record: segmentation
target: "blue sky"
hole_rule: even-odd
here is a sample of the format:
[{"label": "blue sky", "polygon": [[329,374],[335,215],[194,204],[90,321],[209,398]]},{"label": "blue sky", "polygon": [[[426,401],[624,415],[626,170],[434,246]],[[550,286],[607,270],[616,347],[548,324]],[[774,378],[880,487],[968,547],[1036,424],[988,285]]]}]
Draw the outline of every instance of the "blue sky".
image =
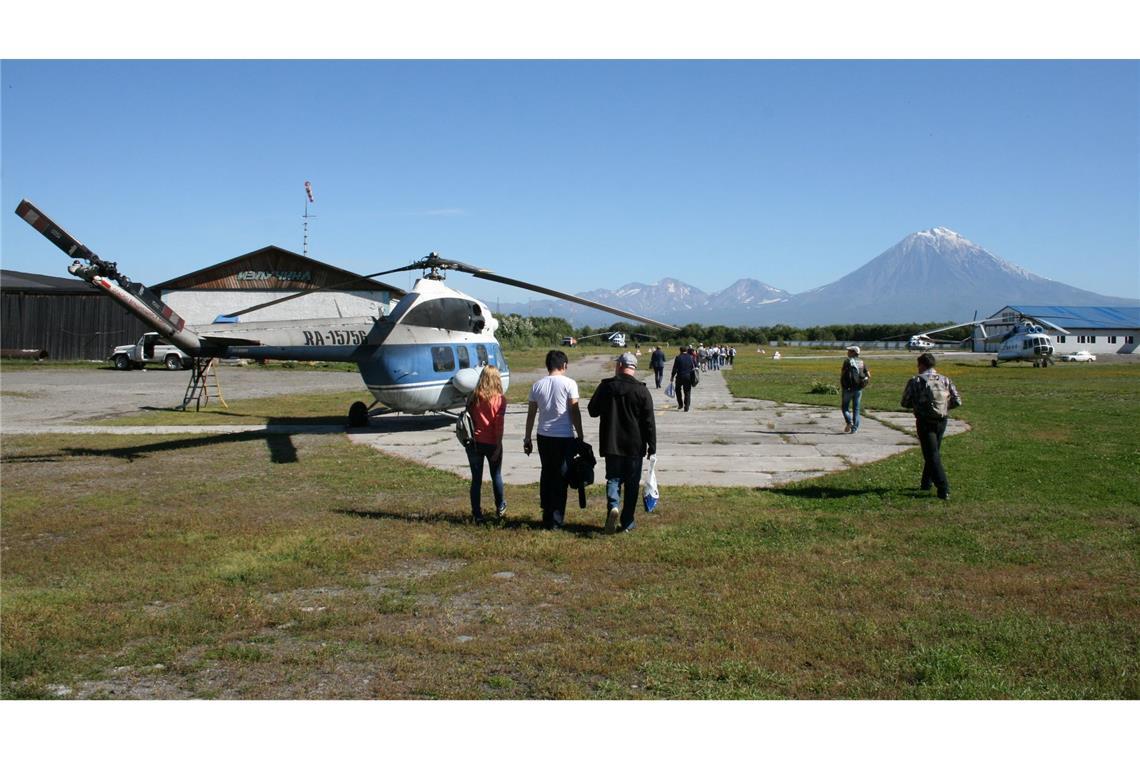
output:
[{"label": "blue sky", "polygon": [[[747,276],[795,292],[827,284],[863,264],[913,231],[943,225],[1039,275],[1105,294],[1140,298],[1139,64],[1130,61],[6,61],[2,65],[2,263],[5,268],[66,276],[66,259],[11,213],[26,196],[92,249],[143,282],[158,282],[270,244],[301,251],[305,179],[315,186],[309,246],[314,257],[363,274],[397,266],[431,252],[571,292],[674,277],[711,292]],[[452,285],[489,300],[527,300],[527,293],[454,275]],[[410,274],[389,279],[408,287]]]}]

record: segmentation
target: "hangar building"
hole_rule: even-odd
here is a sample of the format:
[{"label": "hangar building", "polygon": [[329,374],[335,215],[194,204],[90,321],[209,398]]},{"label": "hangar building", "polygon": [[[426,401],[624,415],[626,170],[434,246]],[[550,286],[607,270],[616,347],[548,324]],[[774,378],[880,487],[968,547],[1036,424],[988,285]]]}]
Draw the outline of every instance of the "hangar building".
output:
[{"label": "hangar building", "polygon": [[1039,318],[1069,331],[1067,335],[1041,324],[1053,339],[1059,354],[1085,350],[1095,354],[1131,354],[1137,351],[1137,345],[1140,341],[1140,307],[1054,306],[1032,305],[1006,305],[989,319],[1001,320],[1002,325],[986,327],[987,337],[983,339],[979,330],[974,331],[974,351],[996,352],[1002,337],[1008,330],[1002,328],[1006,322],[1010,329],[1021,320]]},{"label": "hangar building", "polygon": [[356,274],[275,246],[263,248],[152,286],[162,299],[190,325],[209,324],[219,316],[300,292],[325,288],[330,289],[240,316],[242,322],[348,316],[385,316],[406,291],[378,281],[361,278]]},{"label": "hangar building", "polygon": [[55,360],[106,359],[114,346],[133,341],[151,328],[90,284],[73,277],[58,277],[0,269],[0,348],[5,352],[34,350],[47,352],[47,358]]},{"label": "hangar building", "polygon": [[[150,287],[190,325],[211,324],[218,316],[300,292],[329,288],[239,317],[242,322],[349,316],[386,316],[406,291],[274,246],[268,246]],[[2,296],[2,339],[0,347],[6,350],[45,349],[51,359],[106,359],[115,345],[134,342],[151,328],[105,294],[78,278],[63,278],[5,270],[0,273]]]}]

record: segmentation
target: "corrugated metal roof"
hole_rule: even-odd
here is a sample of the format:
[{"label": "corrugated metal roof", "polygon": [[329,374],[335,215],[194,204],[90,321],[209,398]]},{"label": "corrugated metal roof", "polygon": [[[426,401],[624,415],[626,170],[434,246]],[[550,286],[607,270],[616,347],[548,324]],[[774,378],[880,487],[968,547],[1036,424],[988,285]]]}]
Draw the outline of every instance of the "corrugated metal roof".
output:
[{"label": "corrugated metal roof", "polygon": [[95,287],[77,278],[66,278],[4,269],[0,271],[0,289],[7,291],[32,292],[77,293],[100,292]]},{"label": "corrugated metal roof", "polygon": [[1057,306],[1037,305],[1011,305],[1000,310],[994,316],[1006,310],[1013,310],[1031,318],[1036,317],[1050,322],[1066,329],[1076,328],[1097,329],[1140,329],[1140,307]]}]

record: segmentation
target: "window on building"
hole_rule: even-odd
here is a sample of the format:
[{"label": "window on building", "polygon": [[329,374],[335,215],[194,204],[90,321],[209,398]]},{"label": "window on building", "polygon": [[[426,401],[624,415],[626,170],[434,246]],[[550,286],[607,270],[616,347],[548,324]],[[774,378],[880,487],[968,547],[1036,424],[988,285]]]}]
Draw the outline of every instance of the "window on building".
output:
[{"label": "window on building", "polygon": [[1125,336],[1125,343],[1128,344],[1133,344],[1134,342],[1134,336],[1132,335],[1129,335]]},{"label": "window on building", "polygon": [[456,349],[458,354],[459,368],[469,368],[471,365],[469,352],[467,347],[463,345],[456,346]]},{"label": "window on building", "polygon": [[434,346],[432,350],[433,369],[437,372],[445,372],[455,370],[455,359],[453,349],[449,346]]},{"label": "window on building", "polygon": [[1096,343],[1096,336],[1094,335],[1089,335],[1085,337],[1087,338],[1086,342],[1092,344],[1092,343]]},{"label": "window on building", "polygon": [[1111,344],[1116,344],[1117,342],[1117,336],[1113,335],[1112,336],[1108,336],[1108,343]]},{"label": "window on building", "polygon": [[1066,336],[1064,335],[1060,335],[1056,337],[1057,343],[1062,344],[1066,342]]}]

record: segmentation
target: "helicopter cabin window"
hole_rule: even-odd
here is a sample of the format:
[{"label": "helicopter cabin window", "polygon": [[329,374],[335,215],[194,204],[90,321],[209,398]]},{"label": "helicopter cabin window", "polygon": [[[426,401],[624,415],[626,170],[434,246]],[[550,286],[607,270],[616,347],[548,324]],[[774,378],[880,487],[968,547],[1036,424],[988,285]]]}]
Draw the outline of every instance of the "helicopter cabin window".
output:
[{"label": "helicopter cabin window", "polygon": [[467,346],[460,345],[456,347],[459,365],[460,369],[469,368],[471,364],[469,352]]},{"label": "helicopter cabin window", "polygon": [[475,347],[479,365],[483,366],[488,364],[488,353],[486,347],[481,344],[476,344]]},{"label": "helicopter cabin window", "polygon": [[446,372],[455,370],[455,358],[451,346],[433,346],[432,349],[433,370],[437,372]]},{"label": "helicopter cabin window", "polygon": [[485,320],[480,306],[476,302],[459,298],[440,298],[426,301],[413,307],[402,320],[402,324],[412,326],[420,326],[474,333],[482,332],[485,326]]}]

